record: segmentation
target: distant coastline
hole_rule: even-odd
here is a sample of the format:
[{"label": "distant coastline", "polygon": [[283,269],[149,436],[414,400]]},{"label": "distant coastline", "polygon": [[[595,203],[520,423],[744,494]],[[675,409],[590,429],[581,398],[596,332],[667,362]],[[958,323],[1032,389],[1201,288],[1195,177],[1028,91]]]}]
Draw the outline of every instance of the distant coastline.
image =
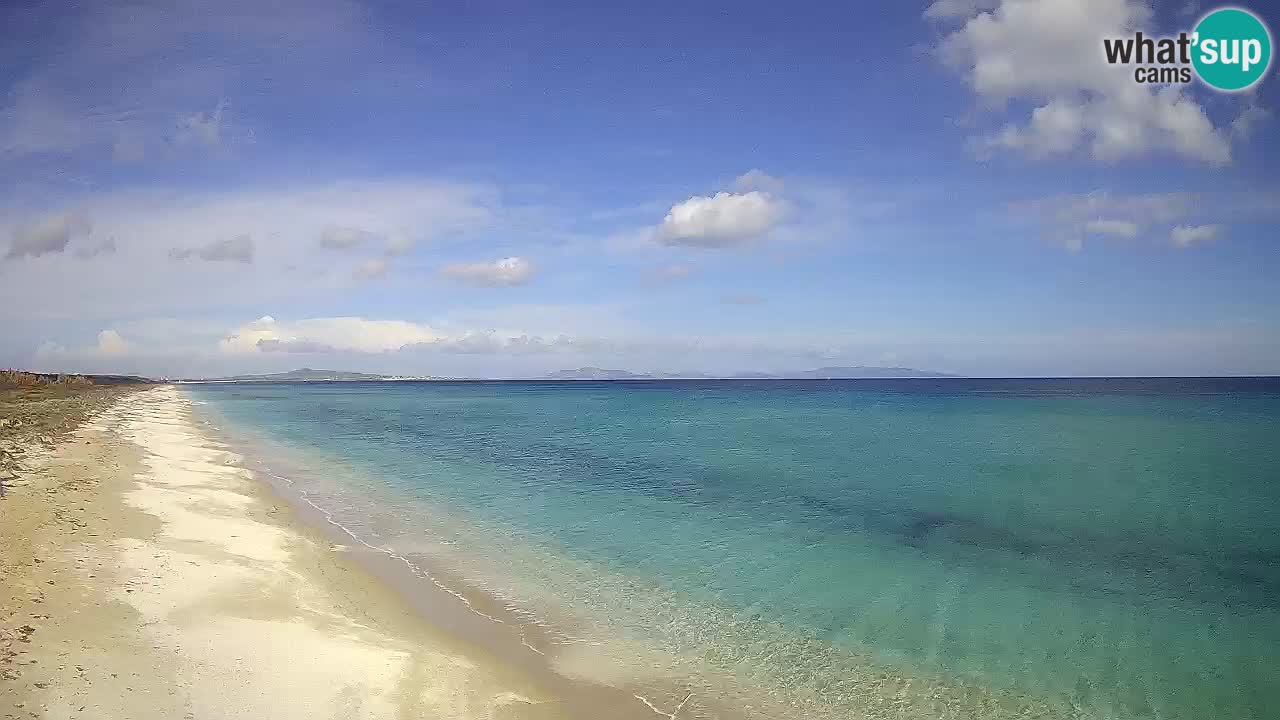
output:
[{"label": "distant coastline", "polygon": [[394,375],[304,368],[280,373],[250,374],[211,378],[183,378],[170,380],[178,384],[200,383],[363,382],[424,381],[493,381],[499,380],[528,381],[704,380],[793,380],[947,378],[958,378],[962,376],[938,372],[896,367],[853,366],[828,367],[781,373],[745,372],[720,375],[695,372],[666,372],[638,373],[624,370],[589,367],[561,370],[539,376],[503,378],[465,377],[446,377],[426,375]]}]

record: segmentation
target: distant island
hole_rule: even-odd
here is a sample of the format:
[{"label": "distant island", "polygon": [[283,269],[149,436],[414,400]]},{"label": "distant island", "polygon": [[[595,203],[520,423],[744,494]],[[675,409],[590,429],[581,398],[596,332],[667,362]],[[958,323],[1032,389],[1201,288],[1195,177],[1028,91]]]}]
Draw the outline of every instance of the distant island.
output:
[{"label": "distant island", "polygon": [[264,374],[250,374],[222,377],[178,380],[177,382],[336,382],[426,380],[433,379],[428,376],[406,376],[304,368],[285,372]]}]

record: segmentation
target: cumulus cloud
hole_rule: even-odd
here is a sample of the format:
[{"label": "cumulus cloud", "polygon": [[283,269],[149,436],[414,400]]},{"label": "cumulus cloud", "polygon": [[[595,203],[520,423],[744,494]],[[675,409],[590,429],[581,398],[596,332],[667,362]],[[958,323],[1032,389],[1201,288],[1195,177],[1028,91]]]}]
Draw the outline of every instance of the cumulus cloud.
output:
[{"label": "cumulus cloud", "polygon": [[458,263],[446,265],[440,271],[443,276],[470,285],[480,287],[498,287],[522,285],[530,280],[534,272],[533,265],[523,258],[512,256],[488,262]]},{"label": "cumulus cloud", "polygon": [[170,251],[170,258],[174,260],[184,260],[194,256],[209,262],[229,262],[252,263],[254,255],[254,244],[252,239],[247,233],[230,238],[219,239],[204,245],[190,248],[176,248]]},{"label": "cumulus cloud", "polygon": [[428,350],[456,354],[520,354],[561,352],[600,347],[599,342],[576,339],[563,335],[546,337],[515,331],[479,330],[459,330],[447,333],[424,324],[398,320],[382,320],[357,317],[313,318],[290,322],[282,322],[269,315],[237,328],[220,341],[219,350],[225,354],[238,355],[261,353],[315,354],[348,353],[378,354],[414,350]]},{"label": "cumulus cloud", "polygon": [[305,340],[281,340],[273,338],[257,340],[256,349],[262,352],[273,352],[303,354],[319,354],[339,352],[339,348],[315,341]]},{"label": "cumulus cloud", "polygon": [[780,196],[786,186],[782,179],[768,174],[758,169],[752,169],[736,178],[732,184],[731,188],[734,192],[743,193],[754,191],[761,191]]},{"label": "cumulus cloud", "polygon": [[973,141],[980,153],[1011,149],[1039,159],[1085,149],[1096,159],[1110,161],[1156,151],[1168,152],[1211,165],[1225,165],[1231,158],[1231,131],[1216,127],[1202,107],[1178,86],[1146,86],[1135,82],[1127,68],[1110,66],[1103,57],[1102,39],[1154,28],[1150,5],[1138,0],[1006,0],[996,3],[939,0],[926,11],[927,17],[960,24],[945,34],[937,50],[942,60],[965,76],[977,97],[992,107],[1004,107],[1010,100],[1032,104],[1029,116]]},{"label": "cumulus cloud", "polygon": [[106,329],[98,333],[97,340],[96,350],[99,354],[106,355],[121,355],[129,352],[131,348],[130,344],[125,341],[119,333],[114,330]]},{"label": "cumulus cloud", "polygon": [[[357,228],[384,239],[401,232],[421,241],[459,237],[492,227],[503,229],[506,212],[496,187],[421,178],[394,178],[240,187],[227,191],[199,192],[153,187],[104,191],[80,197],[59,209],[55,216],[92,218],[92,233],[73,231],[64,250],[27,263],[23,273],[8,272],[0,284],[0,318],[22,298],[41,297],[39,307],[22,309],[46,317],[96,317],[106,321],[126,317],[145,317],[158,312],[204,312],[224,306],[330,294],[351,285],[358,265],[365,257],[384,257],[382,246],[366,244],[357,259],[337,263],[316,245],[324,230],[331,226]],[[51,223],[48,211],[0,203],[0,270],[16,262],[3,260],[12,236],[21,239],[13,255],[25,257],[46,246],[26,240],[35,228],[54,227],[34,234],[53,237],[60,247],[63,223]],[[211,272],[216,267],[236,268],[237,273]],[[386,256],[389,273],[396,268],[394,257]],[[74,252],[95,257],[73,262]],[[50,287],[70,288],[68,292],[48,293]]]},{"label": "cumulus cloud", "polygon": [[88,233],[92,227],[86,214],[79,212],[65,212],[49,215],[30,224],[20,225],[13,230],[10,246],[5,256],[5,259],[32,258],[48,254],[55,254],[64,252],[74,237]]},{"label": "cumulus cloud", "polygon": [[369,319],[360,317],[312,318],[290,322],[280,321],[271,316],[264,316],[232,331],[219,342],[218,349],[225,355],[241,357],[260,354],[319,354],[350,353],[373,354],[432,352],[451,354],[494,355],[580,354],[585,355],[710,352],[740,353],[745,352],[810,352],[814,346],[810,340],[746,337],[715,338],[667,336],[659,337],[604,337],[588,334],[574,335],[562,333],[535,334],[516,330],[443,329],[410,321]]},{"label": "cumulus cloud", "polygon": [[375,353],[395,351],[410,345],[433,342],[442,336],[428,326],[401,320],[375,320],[357,317],[312,318],[289,323],[279,322],[269,314],[245,325],[227,335],[219,344],[219,349],[225,353],[284,352],[317,351],[345,351]]},{"label": "cumulus cloud", "polygon": [[1214,240],[1219,236],[1222,228],[1218,225],[1180,225],[1171,229],[1170,240],[1175,247],[1185,248],[1198,243]]},{"label": "cumulus cloud", "polygon": [[673,206],[657,229],[657,237],[663,244],[715,248],[734,246],[766,234],[781,222],[785,214],[785,204],[768,192],[753,190],[745,192],[719,192],[712,196],[695,196]]}]

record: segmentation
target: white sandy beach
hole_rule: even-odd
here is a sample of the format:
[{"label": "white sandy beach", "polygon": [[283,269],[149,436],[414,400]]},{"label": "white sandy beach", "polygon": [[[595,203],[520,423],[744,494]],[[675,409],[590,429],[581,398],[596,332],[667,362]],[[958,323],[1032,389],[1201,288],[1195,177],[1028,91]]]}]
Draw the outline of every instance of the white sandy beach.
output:
[{"label": "white sandy beach", "polygon": [[344,557],[342,551],[292,519],[292,512],[235,463],[237,458],[192,423],[188,401],[174,388],[162,387],[130,394],[33,462],[29,480],[3,502],[6,567],[15,568],[4,584],[4,620],[14,628],[0,705],[7,718],[493,718],[561,717],[557,701],[521,674],[433,632],[398,597]]}]

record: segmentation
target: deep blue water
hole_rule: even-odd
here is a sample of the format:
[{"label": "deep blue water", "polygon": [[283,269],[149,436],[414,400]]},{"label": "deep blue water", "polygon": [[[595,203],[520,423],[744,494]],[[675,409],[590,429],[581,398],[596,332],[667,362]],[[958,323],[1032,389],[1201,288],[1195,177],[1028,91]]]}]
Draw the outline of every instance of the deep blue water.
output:
[{"label": "deep blue water", "polygon": [[709,691],[754,686],[816,714],[870,711],[906,717],[927,700],[890,712],[886,693],[935,693],[991,718],[1041,704],[1052,713],[1119,718],[1271,718],[1280,703],[1280,380],[1265,379],[941,380],[498,383],[333,383],[186,386],[219,423],[278,449],[314,497],[375,543],[420,555],[519,605],[597,653],[589,658],[651,683],[703,678]]}]

